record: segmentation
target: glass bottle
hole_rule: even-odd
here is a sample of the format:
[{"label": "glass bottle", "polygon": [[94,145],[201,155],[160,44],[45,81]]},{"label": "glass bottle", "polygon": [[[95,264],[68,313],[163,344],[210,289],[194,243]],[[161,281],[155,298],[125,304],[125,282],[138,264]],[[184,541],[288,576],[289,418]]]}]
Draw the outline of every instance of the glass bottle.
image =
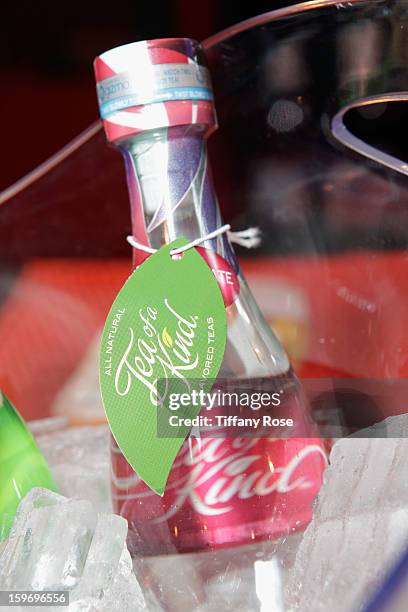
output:
[{"label": "glass bottle", "polygon": [[[220,568],[233,556],[242,571],[243,552],[218,552],[231,547],[252,545],[249,565],[254,572],[253,553],[258,557],[263,545],[257,542],[276,542],[304,528],[310,520],[312,502],[319,489],[326,460],[322,445],[311,427],[301,389],[285,352],[264,319],[242,275],[227,234],[205,241],[197,249],[214,272],[223,295],[227,319],[227,343],[223,362],[215,387],[221,390],[278,393],[281,400],[273,415],[293,417],[295,427],[283,437],[273,429],[242,437],[228,429],[197,438],[192,436],[185,442],[172,469],[164,496],[158,497],[139,479],[114,443],[112,449],[113,489],[116,511],[127,518],[129,523],[129,548],[135,558],[161,558],[165,555],[211,551],[212,561],[190,579],[202,593]],[[193,240],[204,236],[223,225],[209,167],[206,140],[217,126],[210,81],[198,44],[188,39],[161,39],[130,44],[109,51],[96,58],[95,68],[100,109],[107,137],[124,155],[131,207],[132,231],[136,241],[156,249],[180,237]],[[133,267],[140,265],[148,255],[135,247],[133,251]],[[238,404],[232,407],[239,415],[251,410]],[[166,571],[160,570],[160,581],[166,584]],[[169,561],[160,561],[160,568],[168,567]]]}]

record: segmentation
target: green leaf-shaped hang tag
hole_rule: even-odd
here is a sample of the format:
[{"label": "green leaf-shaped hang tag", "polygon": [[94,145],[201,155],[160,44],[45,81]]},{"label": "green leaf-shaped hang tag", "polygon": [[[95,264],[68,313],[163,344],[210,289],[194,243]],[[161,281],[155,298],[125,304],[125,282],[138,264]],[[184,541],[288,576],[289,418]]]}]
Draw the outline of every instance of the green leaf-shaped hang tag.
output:
[{"label": "green leaf-shaped hang tag", "polygon": [[[173,461],[191,427],[182,426],[166,438],[158,434],[158,411],[169,411],[169,394],[176,392],[209,391],[219,371],[224,355],[226,336],[226,313],[221,291],[208,265],[194,248],[189,249],[178,259],[170,257],[170,251],[187,243],[186,239],[178,239],[151,256],[129,277],[116,298],[107,318],[102,336],[100,358],[100,379],[103,402],[112,433],[128,462],[145,483],[162,496]],[[183,415],[193,418],[200,412],[201,407],[192,403],[181,408]]]}]

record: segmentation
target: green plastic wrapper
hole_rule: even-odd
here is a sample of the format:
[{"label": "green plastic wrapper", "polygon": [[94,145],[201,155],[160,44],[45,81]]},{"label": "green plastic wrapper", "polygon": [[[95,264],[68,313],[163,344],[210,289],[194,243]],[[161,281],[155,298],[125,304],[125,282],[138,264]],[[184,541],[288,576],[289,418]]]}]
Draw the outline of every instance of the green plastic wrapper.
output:
[{"label": "green plastic wrapper", "polygon": [[4,394],[0,390],[0,542],[7,537],[13,523],[17,507],[24,496],[34,487],[41,487],[56,491],[57,489],[49,468],[43,456],[38,448],[32,435],[27,428],[23,420]]}]

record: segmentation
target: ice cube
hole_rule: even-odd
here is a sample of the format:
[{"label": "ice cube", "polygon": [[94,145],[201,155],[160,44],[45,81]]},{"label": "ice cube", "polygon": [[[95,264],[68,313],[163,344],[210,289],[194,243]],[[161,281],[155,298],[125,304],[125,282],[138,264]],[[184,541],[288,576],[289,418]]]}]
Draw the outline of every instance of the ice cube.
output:
[{"label": "ice cube", "polygon": [[86,499],[92,502],[98,512],[112,512],[110,476],[110,459],[109,452],[110,438],[108,426],[97,426],[95,427],[76,427],[38,437],[36,441],[47,460],[60,491],[65,496],[77,499]]},{"label": "ice cube", "polygon": [[82,574],[81,582],[72,594],[72,599],[77,598],[85,593],[94,597],[100,598],[104,588],[113,578],[120,560],[123,549],[123,545],[127,535],[127,523],[123,518],[116,515],[99,514],[98,519],[87,556],[85,565]]},{"label": "ice cube", "polygon": [[1,561],[0,588],[6,590],[22,590],[26,589],[37,590],[49,589],[62,590],[73,587],[81,574],[96,522],[96,515],[88,501],[72,501],[43,489],[32,489],[25,497],[20,505],[8,540],[2,553]]},{"label": "ice cube", "polygon": [[307,612],[316,612],[330,609],[331,612],[353,612],[361,608],[369,595],[388,571],[408,542],[408,484],[407,473],[408,439],[387,437],[375,438],[375,435],[402,435],[407,429],[407,414],[389,419],[364,432],[367,437],[355,437],[339,440],[333,447],[328,468],[315,506],[313,518],[303,537],[285,593],[286,609]]},{"label": "ice cube", "polygon": [[[135,612],[147,609],[143,594],[132,570],[132,563],[126,546],[127,522],[117,515],[97,514],[89,501],[68,499],[44,489],[32,489],[21,502],[9,538],[0,549],[0,590],[68,590],[70,594],[69,612]],[[55,608],[38,608],[38,612],[51,611]]]},{"label": "ice cube", "polygon": [[154,612],[162,609],[157,606],[149,605],[148,609],[143,593],[133,573],[132,561],[128,550],[124,547],[119,563],[118,569],[111,583],[99,605],[97,612],[135,612],[149,609],[149,612]]},{"label": "ice cube", "polygon": [[48,434],[65,429],[68,425],[68,417],[50,417],[48,418],[34,420],[26,422],[26,425],[33,435],[37,437]]},{"label": "ice cube", "polygon": [[104,425],[99,426],[85,427],[74,427],[37,437],[37,442],[50,465],[57,465],[63,463],[71,463],[94,469],[98,469],[109,464],[109,449],[110,439],[108,426]]},{"label": "ice cube", "polygon": [[408,414],[401,414],[401,415],[390,417],[372,426],[354,434],[351,437],[392,438],[408,438]]},{"label": "ice cube", "polygon": [[260,612],[268,612],[272,610],[275,612],[283,612],[282,589],[282,570],[276,557],[266,560],[259,560],[254,563],[255,574],[256,594],[261,604],[261,608]]},{"label": "ice cube", "polygon": [[76,465],[68,464],[62,464],[50,468],[61,494],[74,499],[86,499],[91,502],[97,511],[101,512],[112,511],[111,492],[109,479],[107,474],[96,470],[86,469]]}]

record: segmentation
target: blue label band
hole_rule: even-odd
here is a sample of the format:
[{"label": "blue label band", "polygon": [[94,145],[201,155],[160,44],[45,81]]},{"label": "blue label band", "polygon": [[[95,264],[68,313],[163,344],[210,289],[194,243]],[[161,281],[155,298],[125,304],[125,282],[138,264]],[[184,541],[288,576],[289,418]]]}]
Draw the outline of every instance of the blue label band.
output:
[{"label": "blue label band", "polygon": [[162,64],[149,66],[147,70],[134,73],[126,72],[115,75],[104,80],[97,85],[97,89],[101,118],[106,118],[113,113],[132,107],[169,101],[186,100],[213,100],[213,94],[207,69],[200,67],[195,64]]}]

